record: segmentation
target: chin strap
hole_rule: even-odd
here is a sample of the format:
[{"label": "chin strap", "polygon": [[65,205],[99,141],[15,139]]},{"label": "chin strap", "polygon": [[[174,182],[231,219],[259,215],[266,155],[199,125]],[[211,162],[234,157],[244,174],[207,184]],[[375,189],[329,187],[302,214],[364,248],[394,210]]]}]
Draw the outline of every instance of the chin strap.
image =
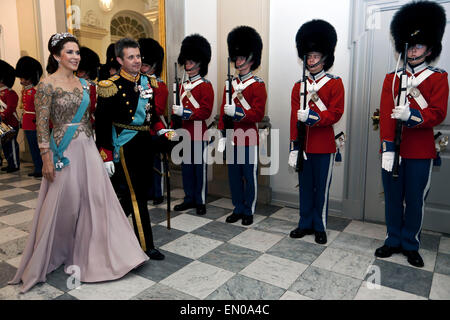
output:
[{"label": "chin strap", "polygon": [[251,53],[244,63],[242,65],[238,66],[236,65],[236,61],[235,64],[235,68],[238,70],[240,70],[250,63],[253,59],[253,54]]},{"label": "chin strap", "polygon": [[308,70],[309,69],[314,68],[324,62],[327,58],[327,56],[322,57],[317,63],[316,63],[312,65],[307,65]]}]

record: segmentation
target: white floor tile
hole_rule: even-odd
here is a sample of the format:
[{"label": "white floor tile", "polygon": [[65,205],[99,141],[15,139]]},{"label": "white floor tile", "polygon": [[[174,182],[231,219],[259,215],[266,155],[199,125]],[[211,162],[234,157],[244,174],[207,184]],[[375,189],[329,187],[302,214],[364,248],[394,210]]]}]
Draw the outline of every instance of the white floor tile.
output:
[{"label": "white floor tile", "polygon": [[16,213],[3,216],[0,216],[0,222],[11,226],[20,224],[31,221],[33,219],[34,211],[34,210],[30,209],[32,210],[28,210]]},{"label": "white floor tile", "polygon": [[20,264],[22,257],[22,255],[20,255],[12,259],[7,260],[6,262],[11,265],[15,267],[16,268],[18,268]]},{"label": "white floor tile", "polygon": [[426,298],[398,290],[387,287],[381,286],[381,285],[376,287],[375,285],[371,283],[363,282],[357,294],[354,299],[357,300],[427,300]]},{"label": "white floor tile", "polygon": [[223,198],[219,199],[208,204],[213,205],[219,207],[220,207],[233,210],[234,208],[233,203],[232,205],[232,200],[229,198]]},{"label": "white floor tile", "polygon": [[214,266],[197,261],[193,261],[193,262],[164,279],[160,283],[200,299],[204,299],[227,281],[234,275],[234,273]]},{"label": "white floor tile", "polygon": [[151,286],[156,283],[150,280],[131,273],[129,273],[121,279],[106,282],[83,284],[78,288],[67,292],[71,295],[81,300],[126,300],[130,299]]},{"label": "white floor tile", "polygon": [[441,237],[440,242],[439,248],[439,252],[446,253],[446,254],[450,254],[450,238],[446,237]]},{"label": "white floor tile", "polygon": [[1,244],[17,239],[27,236],[28,236],[28,233],[22,231],[12,227],[6,227],[8,228],[3,228],[0,233],[0,244]]},{"label": "white floor tile", "polygon": [[33,179],[25,179],[20,181],[9,183],[8,184],[8,185],[13,186],[19,188],[27,187],[32,185],[41,184],[41,180]]},{"label": "white floor tile", "polygon": [[[190,232],[212,221],[213,220],[189,214],[182,214],[170,219],[171,228],[181,230],[186,232]],[[163,222],[159,223],[159,225],[166,226],[167,226],[167,222],[165,219]]]},{"label": "white floor tile", "polygon": [[450,300],[450,276],[435,273],[433,277],[432,285],[430,294],[429,298],[433,300]]},{"label": "white floor tile", "polygon": [[281,258],[266,254],[264,254],[249,265],[240,272],[240,274],[286,289],[288,289],[292,284],[308,266],[304,264]]},{"label": "white floor tile", "polygon": [[0,194],[0,199],[2,199],[13,196],[26,193],[29,193],[30,191],[25,189],[19,188],[13,188],[15,189],[10,189],[1,191]]},{"label": "white floor tile", "polygon": [[[424,267],[422,268],[418,268],[416,269],[424,270],[432,272],[434,271],[437,255],[437,253],[432,251],[421,249],[419,249],[419,253],[421,256],[424,262]],[[387,258],[383,258],[383,260],[396,263],[407,266],[415,268],[417,268],[413,266],[407,261],[407,257],[400,253],[401,254],[393,254],[391,257]]]},{"label": "white floor tile", "polygon": [[359,221],[353,221],[342,231],[345,232],[350,233],[380,240],[385,240],[386,238],[386,227],[385,225],[381,225],[370,223],[363,222]]},{"label": "white floor tile", "polygon": [[37,199],[38,198],[34,199],[18,203],[18,204],[28,208],[35,209],[37,204]]},{"label": "white floor tile", "polygon": [[284,220],[293,222],[298,223],[300,217],[299,216],[299,211],[298,209],[288,208],[285,207],[277,211],[273,214],[270,217]]},{"label": "white floor tile", "polygon": [[65,293],[64,292],[46,283],[40,283],[35,286],[25,293],[24,294],[20,293],[20,285],[8,285],[0,289],[0,300],[51,300]]},{"label": "white floor tile", "polygon": [[283,237],[282,235],[274,234],[255,230],[251,229],[248,229],[230,240],[229,239],[229,243],[241,246],[247,248],[263,252],[269,249],[274,245],[280,241]]},{"label": "white floor tile", "polygon": [[281,300],[312,300],[312,298],[307,297],[291,291],[286,291],[280,299]]},{"label": "white floor tile", "polygon": [[224,242],[192,234],[187,234],[181,237],[162,246],[161,249],[180,255],[193,259],[197,259],[212,250],[221,245]]}]

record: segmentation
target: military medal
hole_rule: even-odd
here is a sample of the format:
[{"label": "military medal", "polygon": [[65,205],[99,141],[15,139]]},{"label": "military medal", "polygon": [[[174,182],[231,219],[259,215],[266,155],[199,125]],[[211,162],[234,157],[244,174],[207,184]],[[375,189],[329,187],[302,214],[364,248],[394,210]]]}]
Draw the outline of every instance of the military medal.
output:
[{"label": "military medal", "polygon": [[139,89],[138,88],[137,82],[135,82],[134,91],[137,92],[138,92]]},{"label": "military medal", "polygon": [[315,91],[313,94],[312,92],[311,99],[312,101],[316,103],[319,99],[319,97],[317,93]]}]

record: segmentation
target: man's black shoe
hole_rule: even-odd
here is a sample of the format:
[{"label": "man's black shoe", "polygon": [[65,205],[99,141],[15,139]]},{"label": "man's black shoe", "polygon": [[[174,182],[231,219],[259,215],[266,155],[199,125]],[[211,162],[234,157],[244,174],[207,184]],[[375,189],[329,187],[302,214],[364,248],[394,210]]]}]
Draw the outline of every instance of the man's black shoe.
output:
[{"label": "man's black shoe", "polygon": [[205,215],[206,213],[206,206],[204,205],[198,205],[196,209],[196,214],[199,215]]},{"label": "man's black shoe", "polygon": [[311,235],[315,232],[311,229],[306,229],[296,228],[296,229],[290,232],[290,237],[293,238],[301,238],[305,236],[306,235]]},{"label": "man's black shoe", "polygon": [[193,203],[188,203],[184,202],[180,204],[174,206],[174,211],[182,211],[193,208],[196,208],[196,205]]},{"label": "man's black shoe", "polygon": [[253,215],[243,215],[242,220],[242,225],[251,225],[253,222]]},{"label": "man's black shoe", "polygon": [[163,195],[162,197],[156,197],[153,201],[153,205],[158,205],[162,203],[163,203],[164,199]]},{"label": "man's black shoe", "polygon": [[226,220],[227,223],[233,223],[237,221],[243,217],[243,214],[239,214],[233,213],[227,217]]},{"label": "man's black shoe", "polygon": [[392,254],[401,253],[401,251],[402,251],[400,247],[391,247],[387,245],[383,245],[383,246],[375,250],[375,256],[381,258],[386,258],[391,256]]},{"label": "man's black shoe", "polygon": [[424,266],[424,263],[422,258],[418,252],[419,251],[410,251],[404,250],[403,253],[407,258],[407,261],[412,265],[416,267],[421,268]]},{"label": "man's black shoe", "polygon": [[9,173],[15,172],[21,169],[19,168],[7,168],[6,172]]},{"label": "man's black shoe", "polygon": [[326,244],[327,242],[327,237],[326,232],[322,232],[316,231],[315,234],[315,242],[319,244]]},{"label": "man's black shoe", "polygon": [[164,255],[155,248],[152,249],[148,250],[147,249],[146,253],[152,261],[153,260],[162,260],[166,257]]}]

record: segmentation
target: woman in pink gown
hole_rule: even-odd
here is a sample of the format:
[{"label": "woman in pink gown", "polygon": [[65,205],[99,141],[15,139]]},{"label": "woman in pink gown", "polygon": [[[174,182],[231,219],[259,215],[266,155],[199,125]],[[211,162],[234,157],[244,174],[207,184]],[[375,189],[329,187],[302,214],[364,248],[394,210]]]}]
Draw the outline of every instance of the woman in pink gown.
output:
[{"label": "woman in pink gown", "polygon": [[[26,292],[37,283],[46,281],[46,275],[64,264],[66,274],[76,266],[79,271],[79,280],[83,282],[98,282],[120,278],[149,259],[142,250],[130,224],[120,205],[95,144],[90,121],[89,107],[86,108],[79,122],[72,123],[79,108],[89,92],[89,86],[83,84],[73,73],[77,69],[80,59],[78,42],[72,34],[54,34],[49,41],[50,56],[47,70],[51,75],[38,84],[35,99],[38,140],[43,162],[43,176],[31,231],[20,265],[14,278],[9,284],[23,283],[20,292]],[[65,163],[62,168],[53,156],[61,146],[63,137],[70,126],[78,126],[72,138],[63,153]],[[49,119],[54,124],[53,133],[49,132]]]}]

